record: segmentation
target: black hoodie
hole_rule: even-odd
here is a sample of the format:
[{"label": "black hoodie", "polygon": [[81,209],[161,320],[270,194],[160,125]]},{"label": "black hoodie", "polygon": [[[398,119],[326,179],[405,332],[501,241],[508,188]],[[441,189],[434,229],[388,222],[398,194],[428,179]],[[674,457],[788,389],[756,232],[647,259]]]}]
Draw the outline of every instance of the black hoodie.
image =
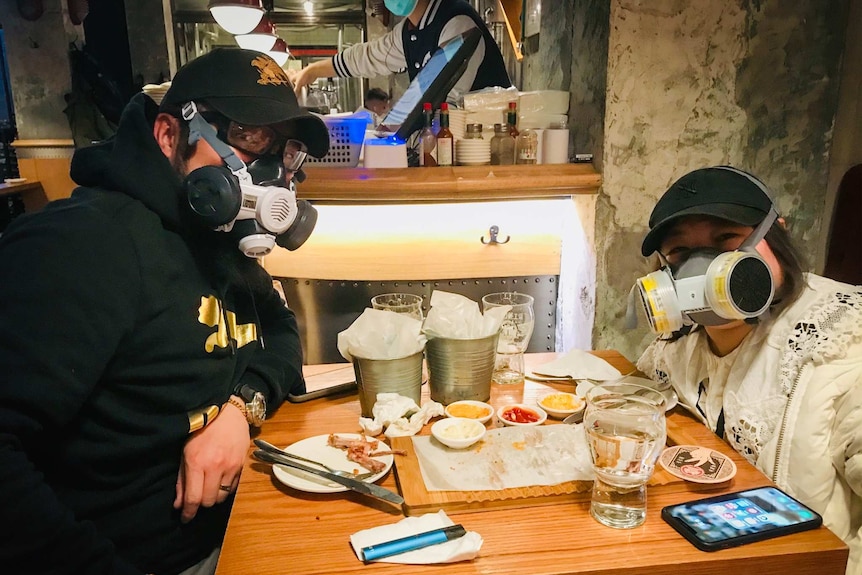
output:
[{"label": "black hoodie", "polygon": [[241,382],[266,393],[270,412],[281,404],[289,391],[302,391],[300,342],[293,313],[282,303],[267,274],[219,233],[198,228],[183,211],[181,179],[157,146],[151,130],[157,109],[149,98],[139,94],[126,107],[116,136],[107,143],[77,151],[72,162],[72,178],[80,185],[69,199],[52,202],[42,211],[17,218],[0,239],[0,566],[18,565],[33,573],[175,573],[203,559],[222,539],[230,504],[200,509],[195,519],[184,525],[172,504],[182,451],[190,431],[190,414],[211,405],[221,406]]}]

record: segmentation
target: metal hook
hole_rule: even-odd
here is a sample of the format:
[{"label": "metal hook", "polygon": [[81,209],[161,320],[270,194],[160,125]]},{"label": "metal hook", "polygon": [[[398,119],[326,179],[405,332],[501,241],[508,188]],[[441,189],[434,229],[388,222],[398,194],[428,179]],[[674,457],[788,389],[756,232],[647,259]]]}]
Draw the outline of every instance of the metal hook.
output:
[{"label": "metal hook", "polygon": [[501,241],[498,240],[499,228],[497,225],[491,225],[489,231],[490,238],[487,242],[484,236],[480,236],[480,240],[484,245],[497,244],[505,244],[510,240],[510,236],[507,235],[505,240]]}]

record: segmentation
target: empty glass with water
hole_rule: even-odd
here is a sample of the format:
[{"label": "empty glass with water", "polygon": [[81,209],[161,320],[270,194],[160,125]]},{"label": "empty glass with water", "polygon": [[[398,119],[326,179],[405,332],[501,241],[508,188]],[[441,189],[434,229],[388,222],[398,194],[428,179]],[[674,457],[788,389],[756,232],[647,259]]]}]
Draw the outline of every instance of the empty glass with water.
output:
[{"label": "empty glass with water", "polygon": [[424,319],[422,308],[423,298],[418,295],[407,293],[388,293],[375,296],[371,299],[372,309],[391,311],[397,313],[405,314],[421,321]]},{"label": "empty glass with water", "polygon": [[646,517],[646,484],[653,473],[658,456],[665,447],[666,438],[665,397],[660,392],[644,386],[628,383],[601,383],[587,391],[584,424],[596,478],[593,487],[590,512],[592,516],[602,524],[616,528],[632,528],[642,524]]},{"label": "empty glass with water", "polygon": [[533,307],[534,298],[530,295],[514,292],[499,292],[485,295],[482,299],[483,310],[487,310],[493,307],[508,306],[512,308],[506,315],[503,321],[497,347],[497,352],[493,377],[494,382],[502,384],[524,384],[524,355],[533,332],[535,321]]}]

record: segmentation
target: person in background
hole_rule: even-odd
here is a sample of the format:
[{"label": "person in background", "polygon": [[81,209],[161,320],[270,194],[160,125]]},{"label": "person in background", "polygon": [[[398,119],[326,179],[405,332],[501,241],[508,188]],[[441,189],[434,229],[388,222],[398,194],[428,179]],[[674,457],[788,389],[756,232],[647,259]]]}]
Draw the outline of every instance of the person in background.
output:
[{"label": "person in background", "polygon": [[465,92],[496,86],[507,88],[512,86],[500,50],[478,13],[465,0],[385,0],[385,6],[395,16],[404,17],[390,32],[372,41],[354,45],[328,59],[317,61],[298,71],[290,72],[297,91],[322,77],[379,77],[407,71],[411,82],[436,49],[445,42],[473,28],[479,28],[484,35],[462,76],[450,92],[447,100],[453,104]]},{"label": "person in background", "polygon": [[[657,338],[638,360],[638,368],[653,380],[673,384],[681,404],[778,485],[822,515],[827,526],[851,547],[847,575],[858,575],[862,566],[862,339],[862,288],[803,272],[802,258],[792,243],[780,217],[754,247],[771,270],[775,292],[767,313],[750,320],[723,320],[718,316],[704,317],[684,331]],[[657,252],[673,273],[683,275],[680,268],[695,256],[737,250],[774,207],[765,186],[751,174],[725,166],[698,169],[677,180],[657,203],[650,218],[650,230],[642,244],[643,256]],[[747,285],[749,291],[763,286]]]},{"label": "person in background", "polygon": [[390,97],[386,92],[379,88],[370,88],[365,95],[364,104],[356,112],[365,112],[369,113],[372,119],[375,129],[385,117],[390,108]]},{"label": "person in background", "polygon": [[212,51],[180,68],[160,107],[146,94],[138,94],[125,106],[116,135],[105,142],[75,151],[70,172],[79,187],[68,197],[15,220],[0,240],[0,521],[0,565],[17,566],[25,572],[83,574],[212,574],[250,439],[250,430],[280,405],[289,392],[304,392],[301,346],[294,314],[281,300],[264,268],[239,250],[236,234],[217,231],[193,211],[187,175],[214,170],[239,157],[253,178],[255,162],[290,163],[288,171],[298,169],[295,146],[322,157],[329,147],[326,125],[301,110],[285,73],[268,55],[228,47]]}]

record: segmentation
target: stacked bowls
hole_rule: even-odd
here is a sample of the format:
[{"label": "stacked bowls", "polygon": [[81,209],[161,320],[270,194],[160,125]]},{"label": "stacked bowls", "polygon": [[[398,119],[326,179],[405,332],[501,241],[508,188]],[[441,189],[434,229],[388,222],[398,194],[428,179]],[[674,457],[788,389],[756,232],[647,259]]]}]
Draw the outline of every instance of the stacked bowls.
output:
[{"label": "stacked bowls", "polygon": [[466,132],[466,126],[469,114],[466,110],[450,108],[449,112],[450,130],[452,133],[455,140],[459,140],[464,139]]},{"label": "stacked bowls", "polygon": [[462,139],[455,141],[455,157],[457,165],[485,165],[490,164],[490,140],[482,139]]},{"label": "stacked bowls", "polygon": [[170,81],[159,84],[147,84],[143,86],[142,91],[149,96],[156,104],[160,104],[163,98],[171,85]]}]

